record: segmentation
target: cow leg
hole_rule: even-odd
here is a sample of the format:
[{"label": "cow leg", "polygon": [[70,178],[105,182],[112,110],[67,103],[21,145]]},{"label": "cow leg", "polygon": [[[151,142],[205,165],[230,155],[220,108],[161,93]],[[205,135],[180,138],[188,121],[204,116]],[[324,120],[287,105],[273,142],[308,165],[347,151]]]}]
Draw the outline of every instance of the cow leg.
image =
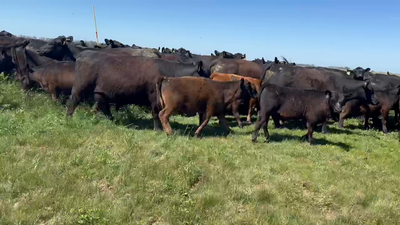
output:
[{"label": "cow leg", "polygon": [[209,110],[208,109],[205,115],[204,121],[202,123],[198,128],[195,133],[195,136],[199,138],[201,137],[201,133],[205,126],[207,126],[207,125],[213,114],[213,112]]},{"label": "cow leg", "polygon": [[205,118],[204,117],[205,114],[203,113],[198,113],[199,117],[199,126],[202,124]]},{"label": "cow leg", "polygon": [[322,133],[327,134],[331,133],[328,131],[328,129],[327,122],[325,121],[322,125]]},{"label": "cow leg", "polygon": [[344,121],[346,118],[346,116],[344,112],[341,112],[339,118],[339,123],[338,124],[339,128],[343,128],[344,126]]},{"label": "cow leg", "polygon": [[272,118],[274,122],[275,126],[275,129],[281,129],[282,127],[281,123],[280,122],[280,118],[278,114],[277,113],[273,113],[275,114],[272,114]]},{"label": "cow leg", "polygon": [[390,110],[382,109],[381,112],[382,120],[381,118],[382,124],[382,129],[383,133],[386,133],[384,134],[388,133],[387,125],[387,121],[389,114]]},{"label": "cow leg", "polygon": [[60,94],[60,90],[58,88],[54,88],[54,92],[52,92],[52,100],[57,101],[59,98]]},{"label": "cow leg", "polygon": [[307,124],[307,129],[308,131],[306,135],[307,137],[308,142],[312,145],[314,144],[313,136],[313,132],[315,128],[315,125],[310,123],[310,122],[307,121],[306,126]]},{"label": "cow leg", "polygon": [[243,124],[242,124],[238,110],[238,105],[234,103],[232,106],[232,112],[234,116],[238,123],[238,126],[241,128],[243,128]]},{"label": "cow leg", "polygon": [[160,111],[159,116],[158,116],[160,120],[165,132],[167,135],[171,135],[172,133],[172,129],[169,122],[169,118],[171,115],[173,111],[173,109],[170,109],[167,105],[167,107]]},{"label": "cow leg", "polygon": [[350,104],[346,104],[343,111],[341,112],[340,113],[339,118],[339,122],[338,124],[339,128],[343,128],[344,126],[344,120],[348,118],[350,116],[351,112],[351,106]]},{"label": "cow leg", "polygon": [[249,104],[249,108],[247,118],[247,123],[251,124],[251,117],[253,110],[254,106],[255,108],[256,102],[257,100],[253,98],[251,98]]},{"label": "cow leg", "polygon": [[95,100],[97,103],[98,107],[104,114],[108,119],[112,120],[114,119],[111,113],[110,109],[110,105],[108,99],[104,95],[99,93],[95,93],[94,98],[95,96]]},{"label": "cow leg", "polygon": [[259,131],[261,128],[261,126],[264,130],[265,137],[267,142],[269,142],[270,137],[268,129],[268,123],[270,115],[271,114],[267,113],[260,112],[255,126],[255,130],[253,134],[252,140],[254,143],[257,142],[258,135]]},{"label": "cow leg", "polygon": [[71,92],[71,95],[68,101],[67,102],[67,116],[72,116],[76,108],[80,102],[81,98],[79,93],[76,93],[75,89],[73,88]]},{"label": "cow leg", "polygon": [[364,128],[365,130],[369,130],[369,126],[370,110],[368,104],[366,107],[366,111],[364,117]]},{"label": "cow leg", "polygon": [[161,122],[159,118],[159,114],[160,110],[156,103],[155,103],[151,105],[153,121],[154,125],[154,130],[162,130],[162,126]]},{"label": "cow leg", "polygon": [[229,127],[224,114],[223,114],[219,116],[218,117],[220,126],[222,126],[225,130],[226,131],[225,136],[229,135],[229,134],[231,131]]},{"label": "cow leg", "polygon": [[395,125],[399,125],[399,109],[398,108],[400,107],[394,106],[397,108],[394,109],[395,113]]}]

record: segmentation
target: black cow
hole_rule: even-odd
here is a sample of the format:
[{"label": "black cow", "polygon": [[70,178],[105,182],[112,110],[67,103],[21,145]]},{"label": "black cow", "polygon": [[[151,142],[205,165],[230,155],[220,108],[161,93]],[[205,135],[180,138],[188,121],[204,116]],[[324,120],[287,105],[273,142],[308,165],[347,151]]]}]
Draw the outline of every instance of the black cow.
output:
[{"label": "black cow", "polygon": [[140,56],[152,58],[161,58],[161,55],[156,50],[152,49],[138,49],[122,48],[112,49],[114,48],[108,49],[109,48],[103,49],[83,48],[78,46],[74,43],[71,43],[70,40],[72,40],[61,36],[60,38],[57,38],[51,41],[46,45],[41,48],[38,52],[40,56],[45,56],[61,61],[75,61],[79,54],[83,52],[88,50],[97,51],[102,51],[113,54],[119,54],[127,56]]},{"label": "black cow", "polygon": [[156,84],[158,77],[163,76],[171,77],[192,76],[204,76],[201,62],[196,65],[187,65],[169,62],[161,59],[152,59],[141,57],[129,57],[101,52],[89,51],[85,51],[79,57],[76,63],[76,73],[75,80],[71,96],[68,105],[68,115],[72,115],[76,107],[82,99],[88,94],[94,96],[99,108],[108,118],[112,119],[109,103],[114,101],[118,107],[128,104],[133,104],[151,106],[155,129],[160,127],[158,117],[159,107],[156,100]]},{"label": "black cow", "polygon": [[354,90],[348,90],[344,93],[332,92],[329,90],[322,91],[310,90],[305,90],[278,86],[274,84],[265,83],[263,84],[260,96],[260,111],[259,116],[253,136],[252,141],[256,142],[259,130],[263,127],[267,141],[269,141],[268,122],[271,115],[274,121],[278,121],[281,119],[305,119],[308,131],[307,135],[308,141],[311,145],[313,142],[313,132],[318,124],[323,123],[323,130],[326,130],[326,121],[330,118],[333,111],[340,112],[343,107],[348,101],[359,98],[357,86]]},{"label": "black cow", "polygon": [[13,64],[11,55],[8,54],[6,50],[1,50],[0,61],[0,73],[4,73],[7,76],[11,75],[12,71],[14,68],[14,64]]},{"label": "black cow", "polygon": [[21,46],[25,46],[29,44],[30,42],[29,40],[22,38],[18,38],[5,36],[1,36],[3,37],[0,37],[0,50],[6,50],[17,47]]},{"label": "black cow", "polygon": [[[400,77],[391,75],[382,74],[376,73],[372,73],[370,68],[364,69],[362,67],[358,67],[352,70],[347,70],[347,74],[354,79],[358,80],[362,80],[369,81],[374,84],[375,91],[376,90],[380,90],[382,91],[398,87],[400,84]],[[397,119],[399,116],[399,114],[398,110],[395,110],[395,114],[396,122],[397,124]]]},{"label": "black cow", "polygon": [[268,122],[271,115],[275,122],[280,119],[305,119],[308,131],[307,135],[309,143],[312,144],[313,140],[312,134],[317,125],[321,123],[326,127],[326,122],[330,117],[332,110],[340,111],[341,109],[338,96],[332,98],[332,92],[329,90],[324,91],[304,90],[296,89],[294,88],[282,87],[272,84],[263,84],[260,96],[260,110],[252,140],[256,143],[259,130],[263,127],[267,141],[269,141],[270,136],[268,130]]},{"label": "black cow", "polygon": [[394,88],[400,85],[400,77],[383,74],[376,74],[372,73],[370,68],[364,69],[360,67],[358,67],[353,70],[347,70],[347,74],[349,74],[353,79],[358,80],[367,80],[371,82],[371,83],[375,83],[381,90],[385,90],[390,88]]},{"label": "black cow", "polygon": [[257,58],[251,61],[254,62],[258,64],[266,64],[266,62],[264,58],[263,56],[261,59]]},{"label": "black cow", "polygon": [[0,50],[1,54],[0,59],[0,73],[4,72],[6,76],[9,76],[15,67],[15,66],[12,59],[12,51],[15,51],[15,48],[28,46],[27,45],[31,42],[30,41],[22,38],[16,38],[13,36],[0,36]]},{"label": "black cow", "polygon": [[163,47],[161,51],[162,53],[167,54],[171,54],[172,53],[171,49]]},{"label": "black cow", "polygon": [[[264,83],[274,84],[285,87],[289,87],[307,90],[315,90],[322,91],[329,90],[333,92],[342,92],[346,90],[358,90],[353,93],[358,96],[354,99],[358,99],[364,106],[369,107],[366,105],[370,104],[377,105],[377,99],[371,99],[371,95],[374,85],[365,85],[370,83],[368,82],[355,80],[350,78],[345,71],[338,70],[319,67],[299,67],[291,65],[273,64],[271,69],[265,70],[261,78],[261,82]],[[368,129],[368,123],[365,123],[365,128]]]},{"label": "black cow", "polygon": [[226,59],[244,59],[246,58],[246,54],[239,53],[233,54],[229,52],[225,51],[220,52],[216,50],[214,51],[215,55],[215,56],[219,56]]},{"label": "black cow", "polygon": [[4,30],[3,29],[0,33],[0,36],[13,37],[14,37],[14,35]]},{"label": "black cow", "polygon": [[143,48],[134,44],[132,44],[131,48],[134,49],[141,49]]},{"label": "black cow", "polygon": [[60,94],[70,95],[75,76],[75,63],[70,61],[66,62],[57,61],[46,57],[40,56],[34,51],[20,47],[13,53],[13,59],[18,71],[20,75],[20,79],[24,89],[27,90],[35,84],[40,84],[41,88],[51,94],[53,100],[56,100]]},{"label": "black cow", "polygon": [[129,48],[130,46],[123,44],[120,42],[116,40],[110,39],[105,39],[105,42],[109,49],[110,48]]}]

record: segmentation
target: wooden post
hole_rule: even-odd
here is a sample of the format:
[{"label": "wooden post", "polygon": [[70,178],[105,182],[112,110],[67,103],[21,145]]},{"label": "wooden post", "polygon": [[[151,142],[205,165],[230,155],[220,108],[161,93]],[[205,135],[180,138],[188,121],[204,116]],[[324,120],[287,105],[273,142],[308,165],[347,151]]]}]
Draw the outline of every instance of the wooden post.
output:
[{"label": "wooden post", "polygon": [[93,11],[94,17],[95,29],[96,35],[97,45],[99,45],[99,39],[98,38],[97,25],[96,21],[95,8],[93,4]]}]

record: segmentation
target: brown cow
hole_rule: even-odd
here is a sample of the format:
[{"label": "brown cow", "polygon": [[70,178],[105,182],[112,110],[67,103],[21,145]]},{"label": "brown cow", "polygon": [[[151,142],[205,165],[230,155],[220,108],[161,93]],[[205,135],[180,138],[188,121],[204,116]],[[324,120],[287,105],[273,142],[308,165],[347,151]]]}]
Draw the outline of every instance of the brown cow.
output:
[{"label": "brown cow", "polygon": [[159,116],[165,132],[169,135],[173,133],[169,123],[169,118],[172,114],[177,113],[184,114],[188,116],[195,116],[198,112],[200,120],[200,125],[194,134],[199,138],[202,130],[208,123],[212,116],[217,116],[221,126],[223,126],[228,134],[230,131],[225,117],[225,113],[228,106],[232,104],[240,104],[241,99],[248,97],[247,95],[251,92],[251,85],[245,85],[244,80],[229,82],[219,82],[204,78],[188,77],[173,78],[159,77],[157,84],[157,93],[163,109],[160,111]]},{"label": "brown cow", "polygon": [[56,61],[49,64],[42,66],[37,67],[30,69],[29,76],[29,80],[34,81],[39,83],[43,90],[50,93],[53,100],[57,100],[60,94],[69,95],[71,94],[71,90],[73,86],[75,78],[75,62],[68,61],[64,62]]},{"label": "brown cow", "polygon": [[[258,107],[258,96],[260,93],[260,80],[255,78],[245,77],[234,74],[214,73],[209,77],[213,80],[226,82],[227,81],[237,81],[243,79],[251,84],[252,88],[253,91],[254,89],[257,93],[257,97],[255,98],[250,98],[249,103],[249,108],[247,118],[247,122],[251,124],[251,119],[252,111],[254,107]],[[236,118],[236,114],[238,115],[237,118],[239,126],[242,127],[242,126],[238,113],[238,111],[234,109],[236,108],[232,108],[233,113]]]},{"label": "brown cow", "polygon": [[212,73],[216,72],[220,73],[224,73],[237,74],[242,76],[255,78],[259,79],[262,75],[263,71],[265,71],[265,65],[263,64],[257,64],[257,63],[245,60],[237,59],[230,59],[218,58],[212,62],[210,68]]}]

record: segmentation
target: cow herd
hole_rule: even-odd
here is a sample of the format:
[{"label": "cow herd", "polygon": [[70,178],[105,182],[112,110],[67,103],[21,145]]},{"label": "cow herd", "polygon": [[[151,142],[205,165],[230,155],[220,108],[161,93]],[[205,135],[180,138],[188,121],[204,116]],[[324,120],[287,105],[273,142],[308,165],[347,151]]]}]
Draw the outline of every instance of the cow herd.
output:
[{"label": "cow herd", "polygon": [[0,31],[0,71],[9,76],[13,74],[25,91],[36,86],[51,94],[53,100],[62,100],[60,96],[68,96],[66,103],[68,116],[72,116],[77,106],[84,101],[93,104],[110,119],[114,119],[110,109],[112,105],[118,110],[128,104],[145,106],[151,109],[155,129],[163,128],[166,134],[173,134],[169,121],[171,115],[178,114],[189,116],[199,115],[199,126],[194,135],[199,137],[211,118],[217,117],[221,126],[225,129],[225,134],[229,134],[230,130],[225,115],[231,112],[237,121],[239,127],[244,126],[239,114],[247,114],[247,123],[251,123],[251,116],[257,111],[258,117],[252,139],[256,143],[259,131],[262,127],[268,142],[269,138],[268,123],[271,116],[276,128],[281,126],[282,121],[298,120],[303,121],[308,130],[306,136],[308,142],[313,143],[313,132],[318,124],[322,124],[322,132],[327,133],[327,121],[332,120],[339,120],[339,126],[343,128],[343,123],[346,118],[362,116],[365,128],[369,130],[369,120],[384,132],[388,133],[388,117],[391,110],[395,111],[395,123],[399,125],[399,115],[400,77],[393,75],[372,73],[369,68],[365,69],[359,67],[347,71],[328,68],[299,66],[286,60],[280,61],[275,57],[275,61],[267,61],[263,58],[250,61],[246,60],[246,54],[215,51],[209,55],[194,54],[183,48],[143,48],[135,45],[127,46],[115,40],[105,39],[105,44],[91,45],[84,41],[74,42],[72,37],[59,36],[53,39],[44,40],[17,37],[6,31]]}]

